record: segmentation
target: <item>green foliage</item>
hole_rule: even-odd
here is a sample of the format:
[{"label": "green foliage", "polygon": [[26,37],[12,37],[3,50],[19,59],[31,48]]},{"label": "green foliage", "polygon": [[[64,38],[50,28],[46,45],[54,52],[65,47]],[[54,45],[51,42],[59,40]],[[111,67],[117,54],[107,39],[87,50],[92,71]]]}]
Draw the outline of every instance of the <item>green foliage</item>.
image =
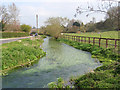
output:
[{"label": "green foliage", "polygon": [[26,32],[30,32],[31,28],[31,26],[24,24],[20,26],[22,31]]},{"label": "green foliage", "polygon": [[[41,29],[43,33],[51,36],[57,39],[59,37],[60,37],[62,30],[63,32],[64,26],[65,25],[68,23],[69,19],[61,17],[53,17],[49,18],[45,23],[48,25],[46,27],[42,27]],[[44,30],[44,31],[43,32],[43,30]]]},{"label": "green foliage", "polygon": [[[63,39],[59,39],[58,41],[63,42],[76,48],[79,49],[86,51],[87,51],[91,52],[92,56],[93,57],[97,58],[100,62],[102,62],[103,65],[97,68],[93,71],[79,77],[72,80],[74,83],[75,81],[74,87],[81,88],[120,88],[120,61],[119,62],[120,56],[117,55],[113,53],[111,49],[104,49],[97,46],[93,46],[90,44],[86,44],[80,43],[73,41],[71,41]],[[62,86],[65,87],[65,86],[66,85]]]},{"label": "green foliage", "polygon": [[21,33],[9,32],[2,32],[2,38],[7,38],[16,37],[20,37],[29,36],[29,33]]},{"label": "green foliage", "polygon": [[80,23],[78,22],[74,22],[73,25],[74,26],[80,27]]},{"label": "green foliage", "polygon": [[60,77],[61,78],[57,78],[57,82],[52,82],[48,84],[48,87],[51,88],[63,88],[63,84],[64,82],[62,78]]},{"label": "green foliage", "polygon": [[40,43],[40,42],[42,43],[43,41],[39,39],[33,40],[28,39],[24,39],[22,40],[21,40],[5,44],[2,44],[2,70],[5,71],[16,67],[21,66],[21,67],[25,65],[23,64],[27,64],[31,62],[32,61],[34,61],[39,60],[37,59],[45,55],[45,53],[40,47],[39,49]]},{"label": "green foliage", "polygon": [[59,36],[60,38],[60,35],[63,29],[63,27],[58,24],[54,24],[46,26],[46,29],[47,31],[50,35],[51,36],[57,39]]},{"label": "green foliage", "polygon": [[71,87],[70,85],[64,85],[64,83],[63,78],[59,77],[61,78],[57,78],[57,82],[52,82],[48,84],[48,87],[51,88],[62,88],[60,89],[65,88],[67,88],[65,89],[70,88],[74,88],[74,86]]},{"label": "green foliage", "polygon": [[114,64],[110,64],[106,66],[107,65],[104,65],[100,67],[97,68],[94,73],[89,73],[82,76],[75,80],[76,83],[75,84],[76,87],[83,88],[88,88],[86,87],[91,88],[119,88],[120,87],[119,83],[120,81],[119,77],[120,79],[119,73],[118,73],[115,71],[114,70],[118,65],[117,66],[114,62]]},{"label": "green foliage", "polygon": [[46,35],[41,35],[42,38],[46,38]]}]

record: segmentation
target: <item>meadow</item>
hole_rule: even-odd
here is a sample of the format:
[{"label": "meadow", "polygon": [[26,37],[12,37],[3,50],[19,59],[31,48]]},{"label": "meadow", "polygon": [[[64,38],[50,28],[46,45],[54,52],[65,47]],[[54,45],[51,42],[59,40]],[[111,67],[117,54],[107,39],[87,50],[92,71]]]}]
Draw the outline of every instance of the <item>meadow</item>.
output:
[{"label": "meadow", "polygon": [[[106,32],[101,32],[97,33],[93,32],[81,33],[64,33],[64,35],[70,35],[68,39],[71,40],[72,40],[72,36],[82,36],[86,37],[86,42],[85,42],[85,38],[84,37],[82,42],[80,40],[81,43],[86,43],[89,44],[89,38],[87,37],[90,37],[90,44],[94,45],[93,44],[93,38],[91,37],[103,38],[114,39],[119,39],[119,35],[120,31],[108,31]],[[117,44],[116,49],[114,45],[115,45],[115,40],[109,40],[107,41],[108,43],[107,48],[114,48],[113,51],[113,52],[118,53],[118,47],[120,46],[118,46],[120,42],[120,41],[116,41],[116,46]],[[106,43],[106,39],[101,39],[101,45],[100,46],[104,48],[106,48]],[[97,39],[95,38],[95,45],[99,45],[99,39]],[[76,37],[75,39],[77,39]]]},{"label": "meadow", "polygon": [[105,32],[93,32],[79,33],[63,33],[66,35],[71,35],[80,36],[93,37],[106,38],[119,39],[119,35],[118,35],[120,32],[120,31],[109,31]]}]

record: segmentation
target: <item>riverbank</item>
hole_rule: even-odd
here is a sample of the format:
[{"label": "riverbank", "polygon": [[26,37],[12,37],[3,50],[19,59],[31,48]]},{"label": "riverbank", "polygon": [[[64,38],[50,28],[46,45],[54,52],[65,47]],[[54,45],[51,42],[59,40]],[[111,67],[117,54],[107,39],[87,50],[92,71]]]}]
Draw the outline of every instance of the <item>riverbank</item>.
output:
[{"label": "riverbank", "polygon": [[84,75],[78,77],[74,77],[70,79],[67,83],[63,79],[59,78],[57,82],[52,82],[47,85],[51,88],[75,88],[73,87],[78,88],[120,88],[120,84],[119,86],[120,80],[120,56],[117,55],[113,53],[110,49],[106,49],[106,50],[102,48],[100,48],[97,46],[92,46],[91,44],[87,44],[79,43],[74,41],[70,41],[63,39],[59,39],[59,41],[67,44],[81,50],[90,52],[91,53],[93,58],[97,58],[103,65],[88,73],[87,73]]},{"label": "riverbank", "polygon": [[2,44],[2,69],[1,71],[3,76],[6,75],[13,70],[17,68],[24,67],[24,66],[28,66],[35,62],[45,55],[46,54],[40,47],[40,46],[43,42],[43,37],[37,36],[39,37],[32,37],[28,39],[25,39],[16,41],[9,43]]}]

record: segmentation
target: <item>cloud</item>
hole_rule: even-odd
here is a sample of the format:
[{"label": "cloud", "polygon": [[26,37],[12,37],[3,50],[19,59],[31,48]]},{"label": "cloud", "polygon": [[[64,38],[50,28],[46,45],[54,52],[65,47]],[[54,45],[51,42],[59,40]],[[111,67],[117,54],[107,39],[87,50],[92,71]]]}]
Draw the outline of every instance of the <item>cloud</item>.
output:
[{"label": "cloud", "polygon": [[27,24],[33,26],[37,26],[35,25],[36,21],[36,13],[38,15],[40,27],[42,25],[44,25],[44,21],[49,17],[53,16],[57,16],[60,14],[56,11],[55,11],[48,7],[42,7],[45,5],[41,6],[42,5],[38,6],[32,5],[34,6],[28,5],[22,5],[18,6],[18,7],[20,11],[20,16],[19,14],[21,24]]},{"label": "cloud", "polygon": [[[80,6],[86,7],[87,5],[87,1],[94,3],[94,5],[96,5],[98,0],[4,0],[4,4],[8,5],[13,2],[15,2],[15,3],[20,10],[20,21],[23,25],[24,22],[24,24],[28,24],[32,26],[36,26],[36,14],[38,14],[39,18],[39,26],[44,25],[44,21],[45,21],[50,17],[57,17],[59,16],[64,17],[68,17],[69,19],[73,19],[74,17],[75,11],[77,7],[77,6],[82,5]],[[84,14],[80,15],[75,19],[79,19],[85,23],[89,22],[90,21],[92,17],[96,17],[96,21],[102,20],[103,17],[104,19],[104,16],[103,15],[99,16],[99,14],[91,16],[88,18],[86,18]]]},{"label": "cloud", "polygon": [[95,0],[5,0],[2,2],[56,2],[57,3],[66,2],[70,3],[71,2],[86,2],[90,1],[88,2],[97,1]]},{"label": "cloud", "polygon": [[20,16],[32,16],[38,14],[38,15],[43,17],[44,15],[44,17],[53,16],[57,15],[57,13],[52,11],[50,11],[46,9],[39,6],[40,7],[30,6],[19,6],[21,7],[17,7],[19,8],[21,12],[20,11]]}]

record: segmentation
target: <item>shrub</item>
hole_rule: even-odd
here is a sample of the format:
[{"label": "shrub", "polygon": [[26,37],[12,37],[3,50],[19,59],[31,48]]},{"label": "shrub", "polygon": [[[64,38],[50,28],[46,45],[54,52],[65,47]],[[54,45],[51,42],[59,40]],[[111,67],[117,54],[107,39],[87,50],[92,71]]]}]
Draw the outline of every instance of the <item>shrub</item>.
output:
[{"label": "shrub", "polygon": [[30,32],[31,28],[31,26],[24,24],[22,25],[20,26],[22,27],[20,27],[22,31],[26,32]]},{"label": "shrub", "polygon": [[20,32],[22,33],[10,32],[3,32],[2,34],[2,38],[7,38],[16,37],[20,37],[29,36],[29,33],[24,33]]}]

